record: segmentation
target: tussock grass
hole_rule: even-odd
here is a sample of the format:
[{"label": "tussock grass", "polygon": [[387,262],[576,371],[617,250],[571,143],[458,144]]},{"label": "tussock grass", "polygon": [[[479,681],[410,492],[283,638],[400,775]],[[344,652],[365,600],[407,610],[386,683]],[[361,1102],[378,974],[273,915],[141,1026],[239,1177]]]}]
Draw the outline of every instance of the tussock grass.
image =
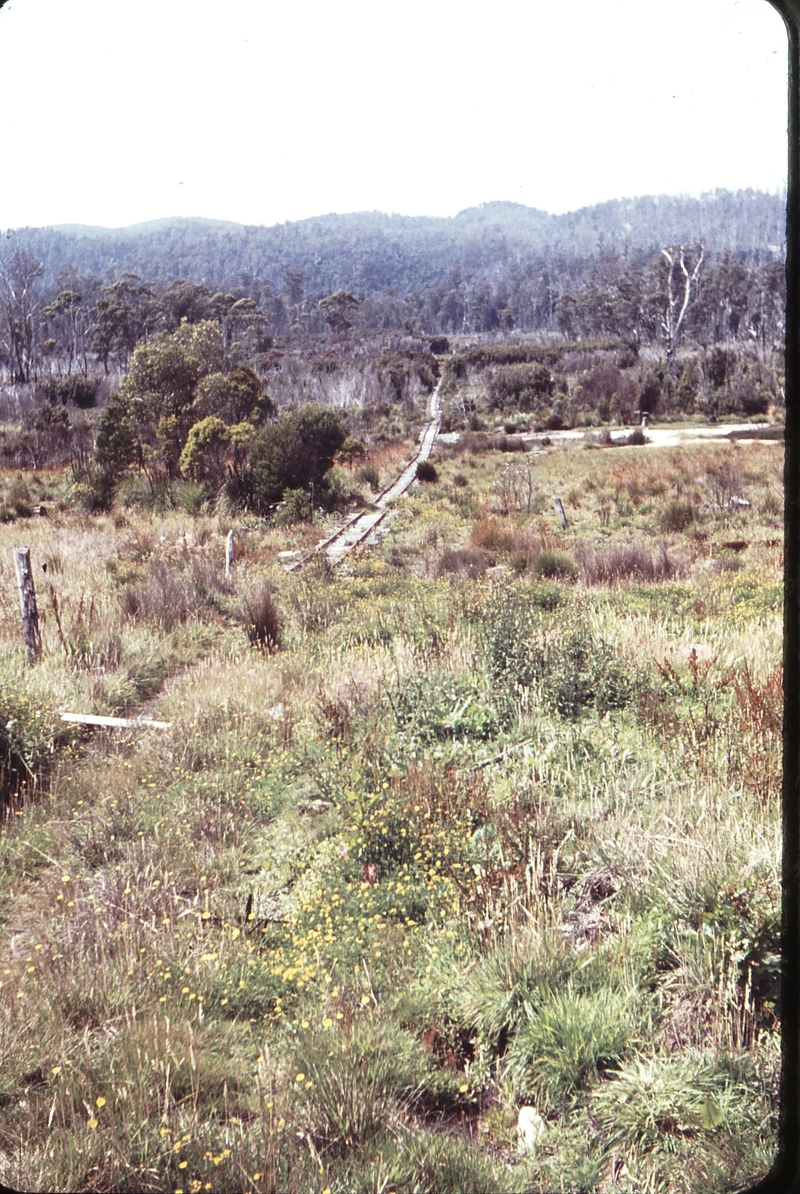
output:
[{"label": "tussock grass", "polygon": [[662,543],[656,557],[639,545],[622,545],[602,550],[592,550],[580,545],[576,550],[576,560],[588,584],[608,586],[623,580],[657,583],[674,579],[681,571],[680,566],[669,554],[666,544]]}]

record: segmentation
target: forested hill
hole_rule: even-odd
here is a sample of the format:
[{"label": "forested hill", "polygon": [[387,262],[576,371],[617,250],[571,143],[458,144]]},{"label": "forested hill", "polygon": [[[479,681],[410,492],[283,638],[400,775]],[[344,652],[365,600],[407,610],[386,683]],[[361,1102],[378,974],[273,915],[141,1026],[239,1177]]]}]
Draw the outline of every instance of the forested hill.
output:
[{"label": "forested hill", "polygon": [[468,209],[451,218],[409,217],[376,213],[332,214],[266,228],[205,219],[165,219],[114,230],[73,225],[8,231],[5,245],[28,252],[44,264],[44,283],[52,283],[64,265],[110,282],[128,271],[157,283],[183,277],[217,290],[258,279],[276,289],[285,284],[287,273],[301,272],[306,293],[322,295],[344,288],[364,298],[389,288],[401,295],[429,288],[456,266],[478,277],[522,269],[536,260],[565,266],[608,254],[635,258],[670,243],[705,243],[716,255],[728,252],[762,262],[783,255],[785,199],[748,189],[736,192],[716,191],[697,199],[663,196],[611,201],[556,216],[514,203],[495,202]]}]

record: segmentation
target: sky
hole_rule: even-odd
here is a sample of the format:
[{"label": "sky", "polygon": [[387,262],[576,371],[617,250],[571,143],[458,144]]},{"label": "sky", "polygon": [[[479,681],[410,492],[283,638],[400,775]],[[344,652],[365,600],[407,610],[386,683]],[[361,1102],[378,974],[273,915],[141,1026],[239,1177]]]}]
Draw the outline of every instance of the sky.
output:
[{"label": "sky", "polygon": [[0,111],[4,112],[0,172],[0,229],[70,222],[115,227],[162,217],[197,216],[266,225],[328,213],[372,210],[444,217],[485,201],[508,200],[557,213],[613,198],[749,187],[776,192],[786,185],[787,41],[782,19],[766,0],[495,0],[491,7],[483,0],[337,0],[139,0],[134,4],[96,0],[10,0],[0,11]]}]

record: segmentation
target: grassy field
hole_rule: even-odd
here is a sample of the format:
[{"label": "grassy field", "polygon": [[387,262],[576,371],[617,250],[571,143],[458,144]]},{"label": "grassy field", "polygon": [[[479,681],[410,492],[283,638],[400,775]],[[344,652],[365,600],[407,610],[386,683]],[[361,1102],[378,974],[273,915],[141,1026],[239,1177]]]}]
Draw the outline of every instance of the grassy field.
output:
[{"label": "grassy field", "polygon": [[[782,445],[755,442],[660,449],[593,444],[525,454],[513,440],[471,434],[435,456],[436,479],[414,487],[389,520],[383,541],[333,573],[321,563],[289,576],[278,554],[322,539],[327,525],[241,529],[233,577],[223,574],[225,519],[203,511],[146,512],[132,502],[100,517],[73,512],[59,474],[3,477],[0,534],[0,693],[6,812],[0,845],[0,1182],[24,1190],[486,1194],[490,1191],[727,1191],[744,1187],[768,1170],[775,1150],[779,1072],[780,772],[782,609]],[[11,547],[30,544],[42,621],[43,658],[25,667]],[[59,712],[146,712],[171,723],[170,730],[85,731],[59,720]],[[517,1127],[521,1107],[535,1108],[536,1142],[521,1148]],[[560,496],[570,525],[560,529],[552,499]],[[44,500],[48,517],[23,517]]]}]

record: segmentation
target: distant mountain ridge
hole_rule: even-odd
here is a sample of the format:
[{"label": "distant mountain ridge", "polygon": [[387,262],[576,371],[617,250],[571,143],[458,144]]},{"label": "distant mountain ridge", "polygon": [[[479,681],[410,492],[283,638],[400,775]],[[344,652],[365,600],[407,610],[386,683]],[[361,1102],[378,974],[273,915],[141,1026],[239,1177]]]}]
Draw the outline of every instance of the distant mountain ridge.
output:
[{"label": "distant mountain ridge", "polygon": [[171,227],[202,226],[221,228],[241,228],[243,225],[230,221],[210,219],[203,217],[166,217],[115,228],[77,224],[65,224],[45,226],[51,230],[70,236],[96,238],[102,236],[122,236],[127,237],[141,235]]},{"label": "distant mountain ridge", "polygon": [[256,278],[279,290],[287,271],[302,271],[306,293],[319,295],[345,288],[363,298],[388,289],[402,295],[431,286],[454,268],[488,279],[499,268],[506,272],[600,257],[606,253],[635,258],[650,254],[669,243],[704,243],[713,254],[731,253],[764,260],[782,256],[785,233],[785,197],[752,190],[710,192],[699,197],[651,196],[607,201],[558,216],[513,202],[497,201],[466,209],[451,217],[406,216],[376,212],[334,213],[268,227],[191,217],[166,218],[114,229],[75,225],[17,229],[7,234],[4,246],[22,248],[43,261],[46,281],[52,281],[66,264],[108,282],[129,271],[156,283],[181,278],[203,283],[214,291]]}]

